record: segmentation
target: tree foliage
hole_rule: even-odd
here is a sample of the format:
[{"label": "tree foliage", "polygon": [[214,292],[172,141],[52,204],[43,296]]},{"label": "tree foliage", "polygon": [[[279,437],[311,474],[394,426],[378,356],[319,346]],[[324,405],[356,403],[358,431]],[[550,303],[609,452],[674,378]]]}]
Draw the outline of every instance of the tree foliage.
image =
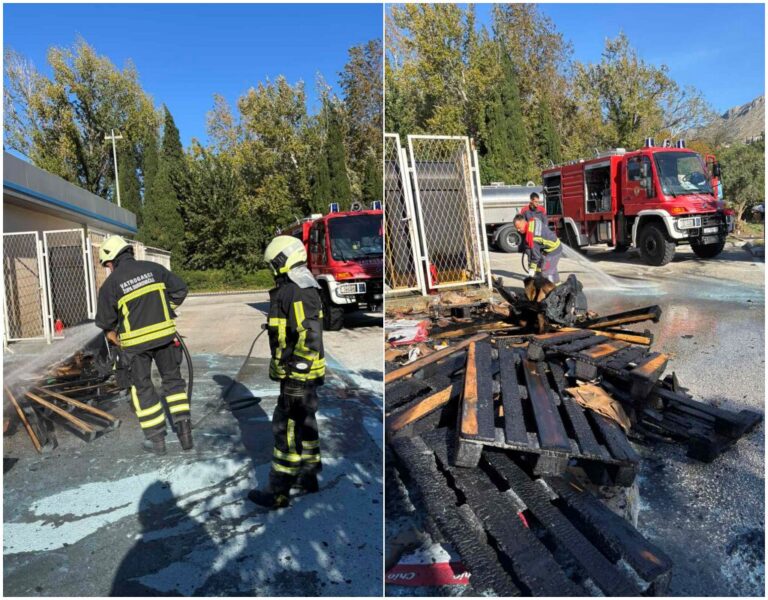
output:
[{"label": "tree foliage", "polygon": [[742,222],[745,214],[753,205],[764,203],[765,195],[765,140],[764,136],[760,139],[748,144],[736,144],[724,149],[720,154],[719,158],[722,168],[722,175],[724,198],[730,208],[734,209],[736,219],[738,223]]},{"label": "tree foliage", "polygon": [[538,178],[540,170],[550,164],[593,156],[595,148],[640,146],[645,137],[670,138],[708,121],[712,113],[698,90],[679,86],[669,75],[667,67],[650,64],[641,59],[625,34],[607,40],[600,62],[586,65],[573,60],[571,45],[535,4],[494,4],[490,27],[476,26],[473,6],[409,4],[388,8],[385,80],[387,104],[385,129],[403,135],[425,133],[470,136],[479,145],[482,181],[503,180],[510,184]]},{"label": "tree foliage", "polygon": [[5,52],[5,70],[4,107],[6,115],[4,126],[6,145],[27,157],[38,166],[98,195],[112,198],[114,171],[111,146],[103,137],[113,129],[124,137],[118,142],[120,150],[139,147],[157,125],[158,118],[151,99],[140,86],[136,69],[129,61],[121,71],[107,57],[98,55],[92,47],[80,38],[72,48],[49,48],[47,59],[52,72],[50,78],[40,74],[28,60],[11,50]]}]

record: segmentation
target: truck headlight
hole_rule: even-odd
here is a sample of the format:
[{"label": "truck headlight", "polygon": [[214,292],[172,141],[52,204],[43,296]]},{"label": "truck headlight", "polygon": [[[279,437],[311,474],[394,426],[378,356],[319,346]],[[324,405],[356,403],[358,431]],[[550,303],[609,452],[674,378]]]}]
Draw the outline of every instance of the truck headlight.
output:
[{"label": "truck headlight", "polygon": [[676,220],[676,226],[679,230],[683,230],[701,227],[701,217],[690,217]]}]

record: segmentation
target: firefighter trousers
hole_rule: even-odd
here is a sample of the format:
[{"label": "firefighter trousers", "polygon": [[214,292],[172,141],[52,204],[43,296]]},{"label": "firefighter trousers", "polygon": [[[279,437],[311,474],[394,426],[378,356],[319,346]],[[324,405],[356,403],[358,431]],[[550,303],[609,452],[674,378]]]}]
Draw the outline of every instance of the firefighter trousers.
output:
[{"label": "firefighter trousers", "polygon": [[270,487],[273,493],[287,495],[293,483],[301,476],[316,474],[322,469],[316,413],[318,404],[317,383],[309,381],[304,388],[303,398],[285,394],[286,381],[282,380],[280,394],[272,419],[274,442],[272,466],[270,472]]},{"label": "firefighter trousers", "polygon": [[[543,264],[541,270],[541,275],[545,278],[549,279],[552,283],[559,283],[560,279],[559,275],[558,264],[562,254],[562,252],[558,251],[548,255],[545,253]],[[534,267],[537,272],[539,271],[538,266]]]},{"label": "firefighter trousers", "polygon": [[183,350],[172,342],[161,347],[138,352],[125,352],[131,384],[130,392],[132,405],[142,430],[147,438],[166,434],[166,411],[152,381],[151,373],[153,360],[156,365],[162,379],[162,394],[174,425],[182,420],[190,419],[190,408],[186,384],[182,376],[180,367]]}]

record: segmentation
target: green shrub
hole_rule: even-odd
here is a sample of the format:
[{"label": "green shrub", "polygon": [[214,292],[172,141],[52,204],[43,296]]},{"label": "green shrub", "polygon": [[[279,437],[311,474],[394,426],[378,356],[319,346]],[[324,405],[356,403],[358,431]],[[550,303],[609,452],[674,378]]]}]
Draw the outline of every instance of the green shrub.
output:
[{"label": "green shrub", "polygon": [[177,269],[173,271],[186,282],[191,293],[249,290],[268,290],[274,286],[274,279],[268,268],[249,273],[226,269],[190,270]]}]

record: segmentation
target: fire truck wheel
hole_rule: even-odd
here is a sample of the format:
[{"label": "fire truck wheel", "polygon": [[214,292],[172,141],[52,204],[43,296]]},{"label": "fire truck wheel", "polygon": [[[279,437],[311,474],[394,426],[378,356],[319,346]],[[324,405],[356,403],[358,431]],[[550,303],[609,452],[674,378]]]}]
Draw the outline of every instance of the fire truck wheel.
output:
[{"label": "fire truck wheel", "polygon": [[691,248],[698,257],[706,259],[713,258],[719,255],[725,247],[725,241],[724,239],[714,244],[700,244],[694,241],[691,241]]},{"label": "fire truck wheel", "polygon": [[673,259],[675,252],[675,243],[669,240],[663,226],[657,223],[650,223],[644,227],[640,233],[639,240],[639,248],[642,256],[646,263],[652,266],[662,266],[667,264]]},{"label": "fire truck wheel", "polygon": [[496,243],[500,250],[507,253],[512,253],[517,252],[519,244],[521,243],[521,238],[519,233],[518,233],[513,225],[508,225],[499,230]]},{"label": "fire truck wheel", "polygon": [[321,296],[323,315],[323,326],[324,330],[333,331],[338,331],[343,328],[344,320],[344,307],[333,304],[331,301],[329,293],[325,289],[321,289]]}]

